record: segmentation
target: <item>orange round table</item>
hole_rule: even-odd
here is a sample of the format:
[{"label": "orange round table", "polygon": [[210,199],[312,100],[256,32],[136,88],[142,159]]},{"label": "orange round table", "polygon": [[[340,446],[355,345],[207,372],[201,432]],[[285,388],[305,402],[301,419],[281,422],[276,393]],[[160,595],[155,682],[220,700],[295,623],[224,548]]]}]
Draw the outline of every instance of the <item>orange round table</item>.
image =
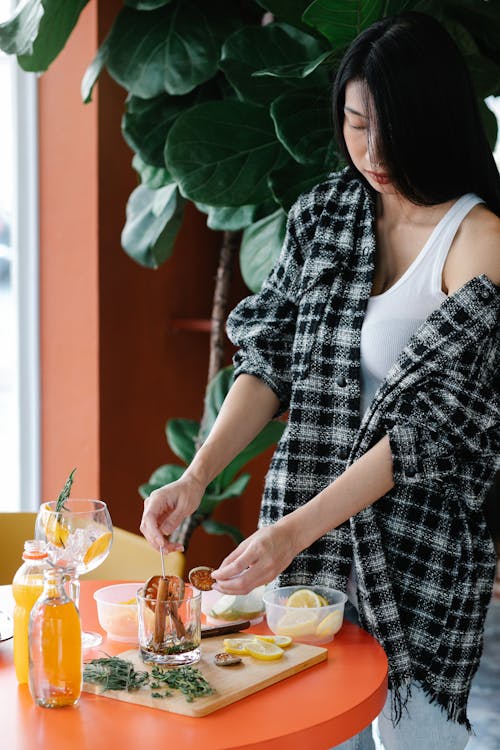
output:
[{"label": "orange round table", "polygon": [[[307,748],[327,750],[359,732],[377,716],[385,701],[387,689],[387,661],[384,651],[374,639],[355,625],[345,622],[340,632],[329,646],[327,660],[204,717],[192,718],[84,693],[77,707],[58,709],[43,709],[33,703],[27,686],[17,686],[12,659],[12,641],[0,642],[0,720],[1,746],[9,750],[31,750],[38,747],[49,750],[163,750],[167,747],[185,750],[303,750]],[[86,629],[99,630],[93,592],[105,583],[97,581],[83,581],[81,592],[82,625]],[[127,649],[127,645],[106,640],[98,649],[109,654],[117,654]],[[0,586],[0,609],[7,610],[11,599],[10,586]],[[269,632],[264,623],[252,628],[252,632]],[[85,652],[88,658],[96,657],[96,652]]]}]

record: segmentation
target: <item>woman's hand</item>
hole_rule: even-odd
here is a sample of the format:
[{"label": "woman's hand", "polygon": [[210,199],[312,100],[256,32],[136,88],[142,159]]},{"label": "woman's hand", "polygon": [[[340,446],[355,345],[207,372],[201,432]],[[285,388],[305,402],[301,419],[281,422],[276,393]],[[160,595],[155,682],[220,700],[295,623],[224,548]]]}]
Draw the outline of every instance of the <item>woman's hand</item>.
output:
[{"label": "woman's hand", "polygon": [[293,547],[289,533],[277,523],[258,530],[244,541],[231,553],[224,560],[219,568],[211,573],[216,582],[213,588],[225,594],[245,594],[260,585],[269,583],[290,564],[297,552]]},{"label": "woman's hand", "polygon": [[140,529],[142,533],[152,546],[159,550],[162,546],[167,552],[184,550],[182,545],[169,542],[167,538],[181,523],[199,507],[206,487],[193,476],[187,472],[178,480],[153,491],[150,496],[146,499]]}]

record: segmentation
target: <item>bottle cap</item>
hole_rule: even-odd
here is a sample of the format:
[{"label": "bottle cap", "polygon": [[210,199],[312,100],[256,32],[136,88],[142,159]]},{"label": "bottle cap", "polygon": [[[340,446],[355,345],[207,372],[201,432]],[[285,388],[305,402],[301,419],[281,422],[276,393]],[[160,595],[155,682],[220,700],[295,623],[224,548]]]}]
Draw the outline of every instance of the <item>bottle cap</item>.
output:
[{"label": "bottle cap", "polygon": [[46,550],[46,543],[41,540],[28,540],[24,542],[24,551],[22,557],[25,560],[30,559],[39,560],[48,558],[48,554]]}]

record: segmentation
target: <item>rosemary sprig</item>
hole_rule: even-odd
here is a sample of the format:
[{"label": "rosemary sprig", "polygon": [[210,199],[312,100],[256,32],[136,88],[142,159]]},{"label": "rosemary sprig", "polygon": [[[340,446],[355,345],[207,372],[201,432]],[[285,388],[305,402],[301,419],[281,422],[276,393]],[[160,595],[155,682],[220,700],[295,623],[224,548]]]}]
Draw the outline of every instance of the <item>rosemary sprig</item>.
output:
[{"label": "rosemary sprig", "polygon": [[185,697],[187,702],[191,702],[196,698],[214,693],[213,689],[198,669],[187,665],[168,670],[163,670],[159,667],[155,665],[152,669],[152,675],[157,685],[162,683],[166,684],[169,688],[179,690]]},{"label": "rosemary sprig", "polygon": [[71,472],[65,483],[63,488],[57,499],[55,511],[60,513],[64,508],[64,503],[69,497],[71,489],[73,482],[73,478],[76,468],[71,471]]},{"label": "rosemary sprig", "polygon": [[149,676],[148,672],[137,672],[132,663],[115,656],[94,659],[84,664],[83,677],[84,682],[99,684],[103,686],[103,691],[110,690],[126,690],[128,691],[138,689],[149,681]]}]

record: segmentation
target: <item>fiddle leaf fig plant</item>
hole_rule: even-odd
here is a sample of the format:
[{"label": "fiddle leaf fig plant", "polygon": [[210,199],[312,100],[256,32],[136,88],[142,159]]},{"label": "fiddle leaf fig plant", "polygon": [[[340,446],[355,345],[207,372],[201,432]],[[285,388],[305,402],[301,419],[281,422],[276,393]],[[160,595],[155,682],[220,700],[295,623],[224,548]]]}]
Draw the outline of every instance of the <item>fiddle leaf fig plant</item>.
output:
[{"label": "fiddle leaf fig plant", "polygon": [[[91,102],[93,89],[104,69],[127,93],[121,133],[132,150],[138,184],[129,197],[121,240],[124,250],[140,265],[155,269],[172,255],[186,202],[191,200],[206,217],[208,228],[223,232],[213,309],[207,396],[201,423],[170,419],[167,429],[168,444],[185,466],[169,465],[159,468],[141,489],[142,494],[181,476],[215,415],[214,394],[224,392],[228,371],[213,381],[223,364],[224,334],[230,272],[234,257],[238,254],[243,277],[250,290],[258,292],[280,249],[288,211],[296,198],[342,164],[331,134],[330,91],[337,64],[350,41],[376,20],[412,8],[436,17],[446,26],[465,55],[474,81],[490,143],[494,145],[497,134],[496,119],[483,100],[500,94],[500,3],[486,0],[239,0],[125,0],[81,82],[82,101]],[[18,5],[11,19],[0,25],[0,50],[16,55],[22,68],[40,73],[46,70],[62,50],[88,0],[26,0]],[[218,524],[209,516],[221,500],[241,494],[248,479],[237,473],[252,456],[278,438],[283,426],[273,422],[260,438],[210,485],[196,519],[210,533],[237,533]]]},{"label": "fiddle leaf fig plant", "polygon": [[[266,425],[256,438],[242,451],[231,462],[207,487],[198,510],[180,526],[175,535],[175,539],[187,548],[193,531],[200,525],[210,534],[228,534],[236,544],[243,540],[243,536],[240,530],[233,526],[216,520],[212,517],[218,506],[225,500],[240,497],[244,492],[250,479],[250,473],[239,473],[250,461],[279,440],[284,429],[284,422],[272,421]],[[167,421],[166,434],[168,444],[173,453],[182,461],[182,465],[174,464],[163,465],[154,471],[147,482],[139,488],[141,496],[145,499],[155,490],[180,478],[194,457],[201,427],[198,421],[179,418]],[[217,416],[233,380],[233,368],[231,366],[222,369],[209,385],[206,392],[206,420],[203,427],[204,437],[208,434]]]}]

